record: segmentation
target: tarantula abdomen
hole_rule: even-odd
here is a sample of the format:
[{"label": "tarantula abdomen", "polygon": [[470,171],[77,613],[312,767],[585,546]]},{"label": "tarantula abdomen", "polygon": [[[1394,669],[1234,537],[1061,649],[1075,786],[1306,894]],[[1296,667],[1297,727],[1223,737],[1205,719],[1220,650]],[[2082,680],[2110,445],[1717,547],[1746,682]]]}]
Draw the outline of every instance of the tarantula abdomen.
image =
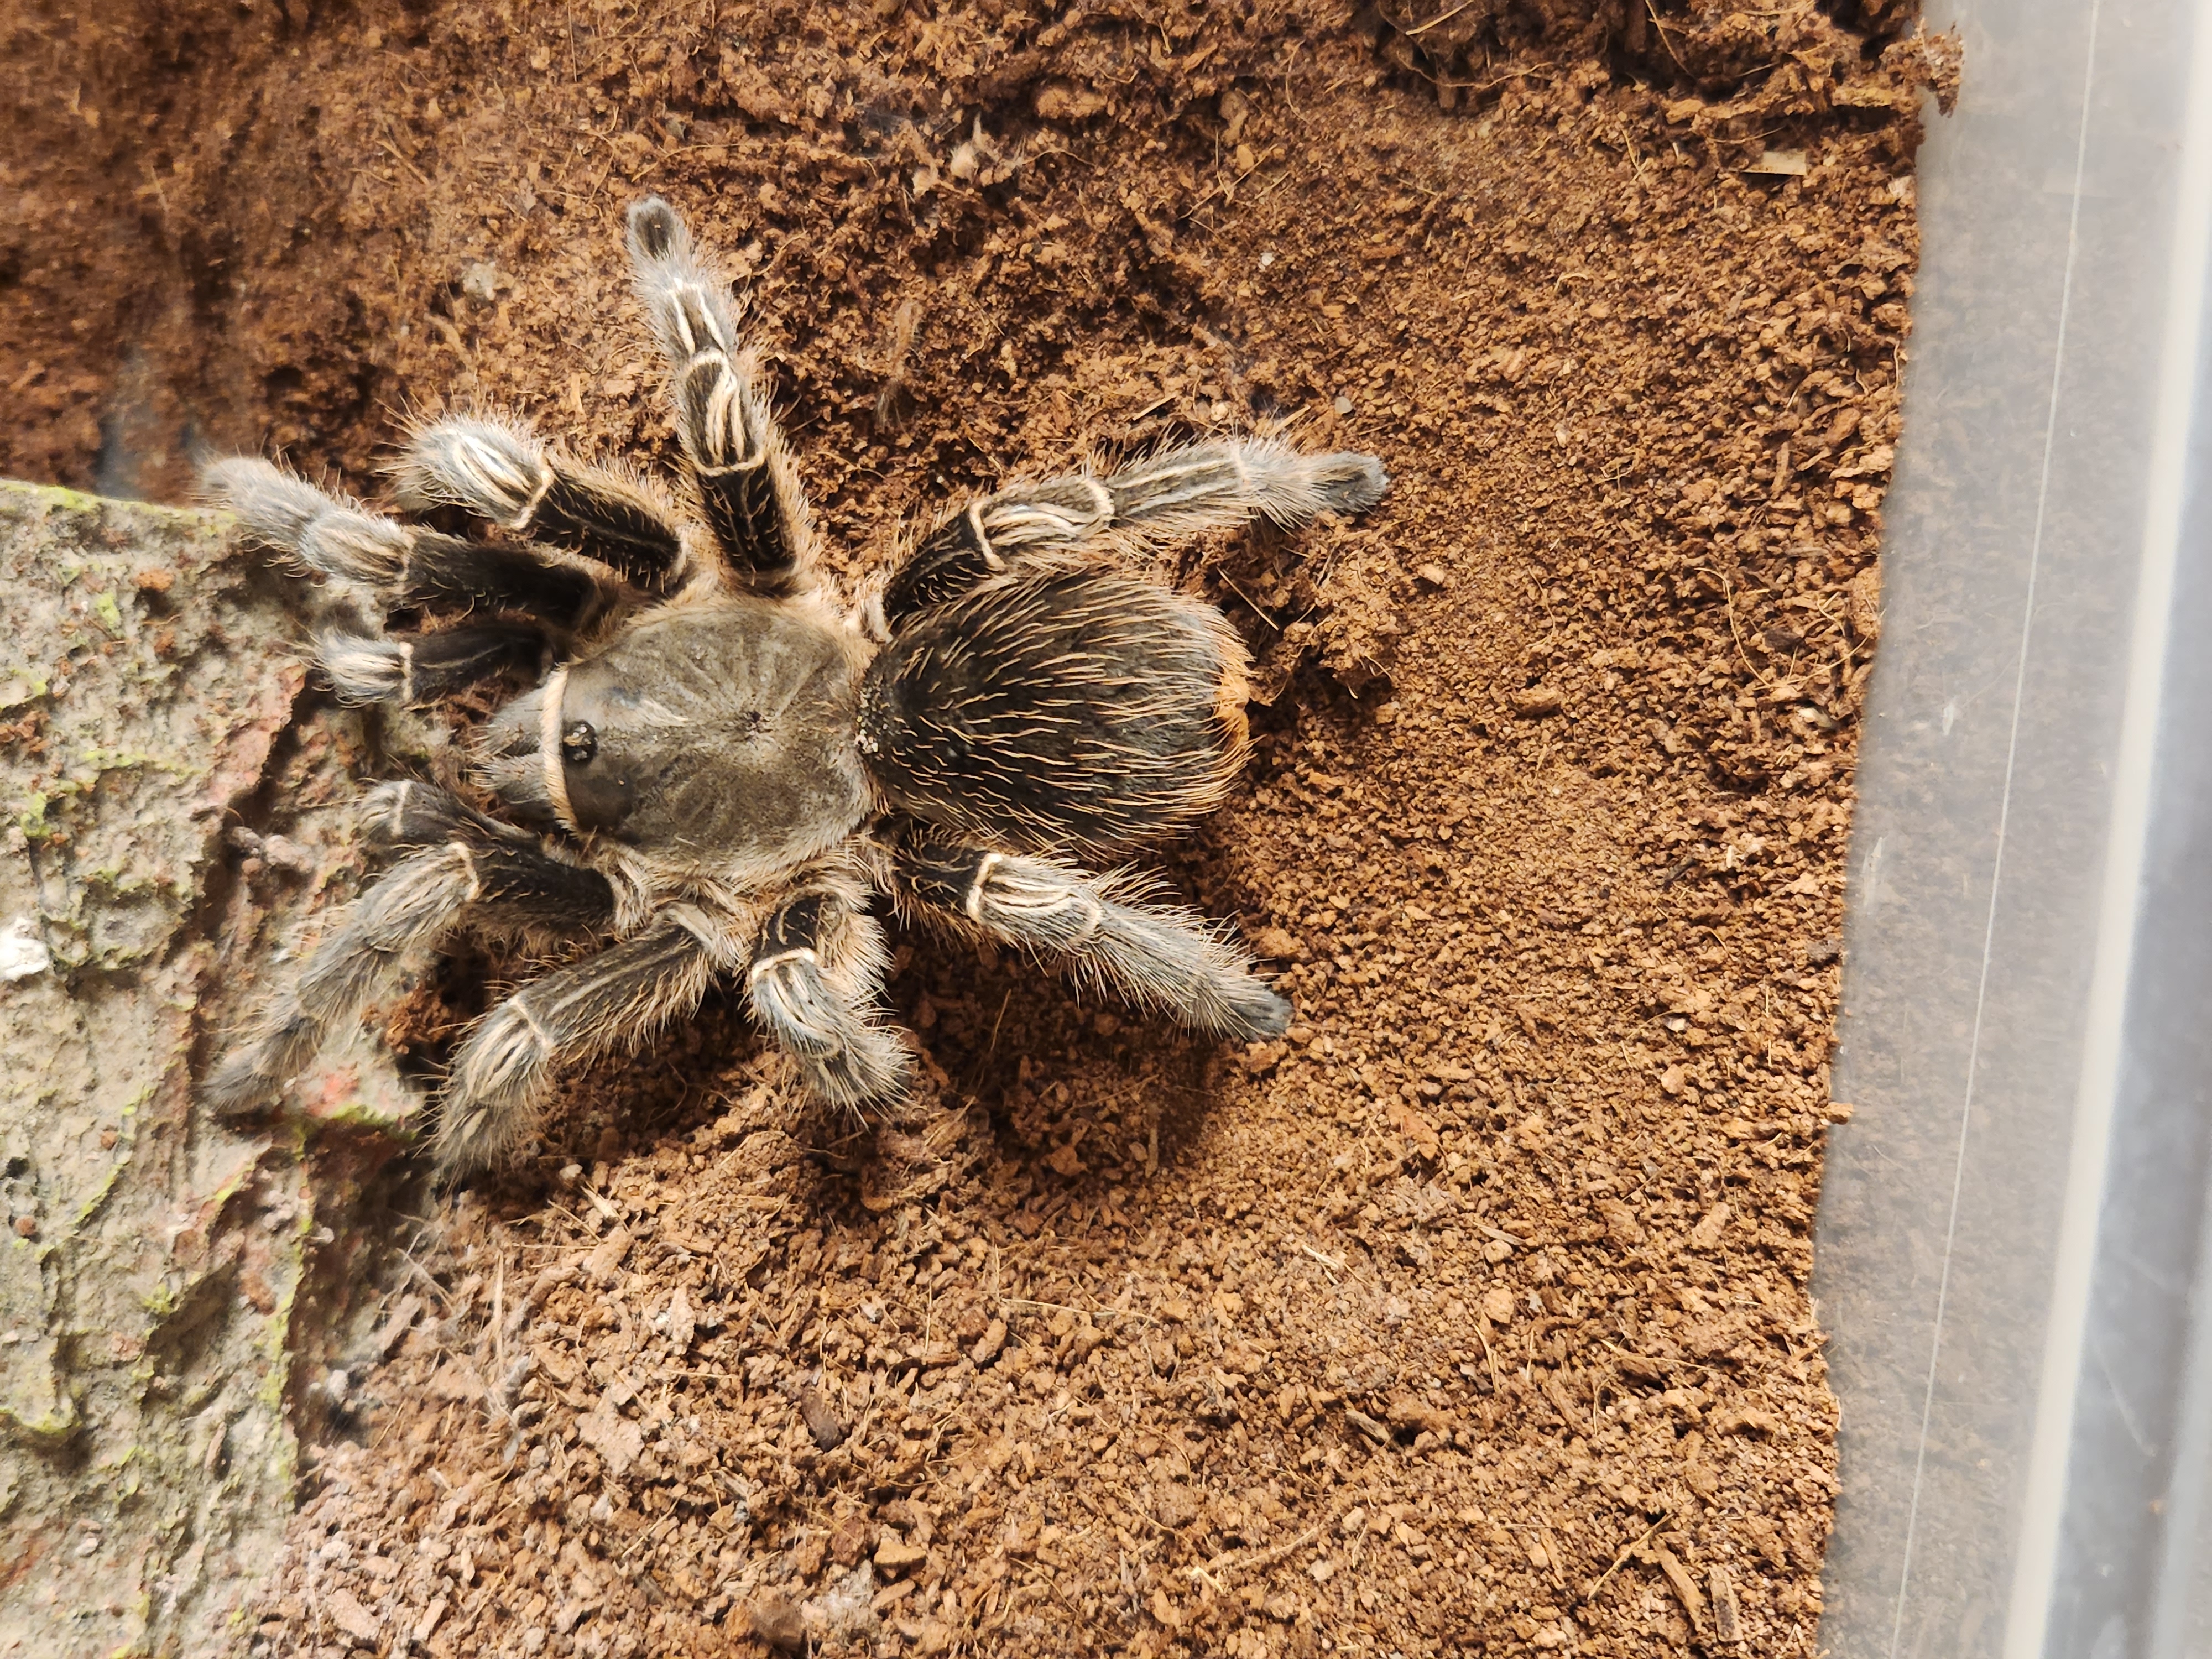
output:
[{"label": "tarantula abdomen", "polygon": [[1237,775],[1245,750],[1245,649],[1224,617],[1211,607],[1138,577],[1095,568],[1000,575],[921,614],[871,664],[861,690],[859,743],[871,775],[891,805],[917,817],[1041,852],[1066,847],[1101,854],[1156,838],[1217,805]]}]

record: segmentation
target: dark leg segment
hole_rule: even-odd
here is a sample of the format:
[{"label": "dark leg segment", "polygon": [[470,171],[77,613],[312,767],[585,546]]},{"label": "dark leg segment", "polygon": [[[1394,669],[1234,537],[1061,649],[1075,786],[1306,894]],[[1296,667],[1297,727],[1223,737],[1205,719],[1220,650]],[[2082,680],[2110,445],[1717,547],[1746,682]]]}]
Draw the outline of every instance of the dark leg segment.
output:
[{"label": "dark leg segment", "polygon": [[984,504],[980,502],[933,532],[893,574],[884,592],[882,605],[885,628],[893,632],[920,612],[955,598],[1008,567],[1006,558],[994,549],[980,521]]},{"label": "dark leg segment", "polygon": [[1149,902],[1150,884],[1126,876],[1094,877],[1050,860],[1003,854],[929,830],[916,830],[898,848],[899,869],[908,895],[925,906],[948,914],[997,939],[1066,960],[1081,978],[1201,1031],[1250,1042],[1279,1036],[1288,1026],[1291,1005],[1250,974],[1248,960],[1226,942],[1223,931],[1187,910]]},{"label": "dark leg segment", "polygon": [[407,506],[458,505],[514,532],[586,555],[649,591],[665,588],[680,574],[682,539],[672,511],[636,480],[548,453],[522,426],[471,417],[453,417],[415,434],[398,474],[401,500]]},{"label": "dark leg segment", "polygon": [[673,369],[672,393],[679,434],[706,516],[733,574],[749,588],[765,593],[791,592],[805,585],[813,536],[807,504],[781,432],[756,382],[756,364],[742,349],[727,300],[728,284],[697,256],[681,217],[664,200],[652,197],[629,210],[628,242],[639,292]]},{"label": "dark leg segment", "polygon": [[312,1058],[330,1025],[357,1012],[410,954],[428,950],[465,920],[509,932],[576,934],[606,928],[614,920],[613,890],[599,874],[559,862],[538,846],[516,840],[489,840],[465,831],[442,845],[413,853],[360,896],[336,932],[321,943],[295,985],[270,1001],[250,1037],[229,1054],[206,1086],[206,1096],[219,1109],[249,1109],[267,1104]]},{"label": "dark leg segment", "polygon": [[526,550],[418,530],[404,580],[396,592],[399,601],[410,605],[478,606],[525,611],[556,628],[573,630],[586,626],[604,609],[611,595],[605,585],[574,564],[556,564]]},{"label": "dark leg segment", "polygon": [[616,1046],[634,1045],[696,1008],[711,978],[714,965],[707,946],[694,931],[673,922],[665,922],[653,931],[535,980],[481,1020],[455,1058],[442,1105],[435,1149],[441,1171],[447,1176],[507,1161],[535,1132],[551,1069],[556,1061],[579,1060]]},{"label": "dark leg segment", "polygon": [[787,900],[769,917],[747,973],[748,996],[762,1025],[793,1057],[815,1090],[836,1104],[856,1108],[896,1097],[904,1091],[908,1060],[896,1036],[877,1021],[875,1011],[888,961],[880,928],[860,906],[860,896],[818,888]]},{"label": "dark leg segment", "polygon": [[469,848],[478,890],[469,918],[479,931],[543,937],[570,937],[607,931],[615,921],[615,896],[608,879],[596,870],[566,863],[552,854],[536,836],[491,818],[441,787],[404,781],[381,785],[371,791],[361,811],[363,832],[369,840],[403,849],[459,842]]},{"label": "dark leg segment", "polygon": [[520,842],[536,847],[536,837],[478,811],[447,789],[416,781],[401,780],[374,785],[365,796],[359,810],[359,823],[364,838],[379,846],[407,850],[460,840]]},{"label": "dark leg segment", "polygon": [[473,541],[410,526],[361,511],[264,459],[234,458],[211,465],[205,473],[206,488],[238,514],[249,537],[318,574],[367,588],[380,609],[401,605],[462,605],[524,611],[562,629],[581,627],[603,609],[611,596],[606,585],[586,569],[555,562],[526,550]]},{"label": "dark leg segment", "polygon": [[413,706],[431,702],[467,685],[513,668],[534,671],[542,665],[548,641],[541,630],[532,623],[495,622],[380,639],[338,629],[327,630],[316,638],[316,659],[344,702],[357,704],[386,702]]}]

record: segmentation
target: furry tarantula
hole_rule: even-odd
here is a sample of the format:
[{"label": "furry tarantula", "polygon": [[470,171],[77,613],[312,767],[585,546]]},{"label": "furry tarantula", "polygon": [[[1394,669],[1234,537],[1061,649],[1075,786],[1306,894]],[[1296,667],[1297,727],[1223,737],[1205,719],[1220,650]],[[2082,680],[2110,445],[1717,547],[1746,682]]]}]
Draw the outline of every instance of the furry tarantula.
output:
[{"label": "furry tarantula", "polygon": [[[217,1105],[264,1106],[392,969],[462,927],[538,942],[614,940],[523,986],[477,1022],[452,1060],[434,1143],[445,1174],[509,1159],[529,1137],[555,1065],[644,1038],[692,1010],[716,974],[741,975],[756,1019],[830,1102],[860,1108],[901,1092],[909,1057],[878,1005],[888,957],[870,895],[886,892],[901,912],[1060,960],[1080,977],[1205,1031],[1249,1041],[1280,1033],[1290,1010],[1214,925],[1156,901],[1152,884],[1126,872],[1094,876],[1071,860],[1117,855],[1212,809],[1237,777],[1246,745],[1244,651],[1218,611],[1124,568],[1116,556],[1158,538],[1266,517],[1285,526],[1375,504],[1388,482],[1371,456],[1301,454],[1274,441],[1225,441],[1168,451],[1117,471],[1011,485],[943,520],[874,591],[842,612],[822,592],[807,501],[736,330],[728,290],[667,203],[651,198],[629,209],[627,240],[639,294],[669,361],[677,424],[702,535],[644,480],[579,464],[507,421],[451,417],[416,434],[398,472],[403,508],[459,507],[494,533],[471,539],[368,514],[258,459],[219,461],[207,480],[253,539],[357,602],[316,639],[319,665],[344,700],[419,706],[504,670],[543,675],[478,729],[459,779],[503,816],[424,781],[385,782],[366,801],[367,833],[400,853],[210,1080]],[[456,625],[387,635],[392,609],[466,606]]]}]

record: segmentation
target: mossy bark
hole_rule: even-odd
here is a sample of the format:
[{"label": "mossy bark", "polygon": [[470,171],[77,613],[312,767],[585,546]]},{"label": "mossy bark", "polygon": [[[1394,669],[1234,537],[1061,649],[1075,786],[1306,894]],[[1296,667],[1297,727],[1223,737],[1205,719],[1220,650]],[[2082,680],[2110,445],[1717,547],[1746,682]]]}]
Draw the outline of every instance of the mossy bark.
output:
[{"label": "mossy bark", "polygon": [[[195,1103],[195,1079],[227,1030],[250,1011],[260,964],[304,942],[357,878],[343,777],[360,723],[331,710],[294,722],[307,679],[284,581],[233,544],[222,517],[0,483],[0,1642],[49,1655],[224,1652],[289,1510],[296,1445],[287,1416],[303,1315],[315,1318],[317,1244],[336,1242],[308,1188],[302,1148],[324,1122],[392,1121],[410,1100],[386,1057],[357,1036],[301,1081],[299,1112],[256,1126],[216,1121]],[[286,836],[264,839],[271,805],[282,805]]]}]

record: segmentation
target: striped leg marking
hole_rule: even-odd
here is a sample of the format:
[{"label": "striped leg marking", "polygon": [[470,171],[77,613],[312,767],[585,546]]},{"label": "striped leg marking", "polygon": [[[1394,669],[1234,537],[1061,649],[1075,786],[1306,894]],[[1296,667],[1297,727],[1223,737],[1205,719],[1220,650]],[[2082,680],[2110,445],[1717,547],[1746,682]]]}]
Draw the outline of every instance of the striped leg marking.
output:
[{"label": "striped leg marking", "polygon": [[908,1053],[892,1031],[881,1024],[877,1005],[889,960],[881,929],[854,898],[818,888],[785,901],[769,919],[747,971],[747,992],[755,1014],[765,1030],[791,1055],[814,1089],[835,1104],[856,1108],[895,1098],[903,1092],[909,1065]]},{"label": "striped leg marking", "polygon": [[507,1162],[536,1133],[555,1064],[577,1062],[610,1048],[635,1046],[696,1007],[713,975],[714,960],[698,934],[679,922],[667,921],[644,934],[535,980],[483,1017],[455,1057],[443,1101],[434,1149],[442,1176]]},{"label": "striped leg marking", "polygon": [[490,840],[457,824],[461,834],[403,859],[356,901],[335,932],[323,940],[294,987],[270,1000],[247,1038],[228,1054],[205,1086],[205,1097],[221,1110],[250,1110],[270,1105],[289,1080],[307,1066],[331,1025],[356,1014],[410,957],[426,952],[465,922],[511,933],[574,935],[611,926],[614,912],[613,890],[598,873],[556,861],[536,844],[520,839]]},{"label": "striped leg marking", "polygon": [[1228,943],[1224,930],[1186,909],[1150,902],[1151,884],[1125,875],[1093,876],[1045,859],[1005,854],[927,831],[911,836],[899,849],[900,872],[908,893],[924,906],[954,915],[997,939],[1065,960],[1082,980],[1205,1032],[1249,1042],[1279,1036],[1289,1024],[1291,1005],[1251,974],[1248,960]]},{"label": "striped leg marking", "polygon": [[672,391],[681,443],[710,528],[732,574],[747,587],[765,593],[789,593],[808,585],[813,537],[810,511],[784,439],[757,383],[757,365],[742,346],[727,298],[728,284],[697,252],[680,217],[665,201],[651,197],[631,206],[628,222],[628,246],[639,292],[674,373]]},{"label": "striped leg marking", "polygon": [[1036,483],[1014,484],[980,501],[929,534],[889,582],[883,598],[884,623],[894,633],[904,621],[958,594],[1024,557],[1080,551],[1122,540],[1150,541],[1232,526],[1261,516],[1285,527],[1306,524],[1325,511],[1354,514],[1379,501],[1389,482],[1376,458],[1356,453],[1306,454],[1273,439],[1205,443],[1170,450],[1109,475],[1074,474]]},{"label": "striped leg marking", "polygon": [[362,510],[266,460],[240,457],[215,462],[204,473],[204,487],[237,514],[248,538],[312,574],[365,589],[379,610],[393,605],[446,605],[521,611],[561,629],[582,627],[602,611],[610,599],[609,587],[586,568],[557,562],[531,550],[478,542],[401,524]]},{"label": "striped leg marking", "polygon": [[682,539],[673,512],[641,483],[621,474],[549,453],[522,424],[471,417],[451,417],[414,434],[398,474],[400,499],[409,507],[459,506],[513,532],[585,555],[650,592],[665,588],[681,574]]}]

